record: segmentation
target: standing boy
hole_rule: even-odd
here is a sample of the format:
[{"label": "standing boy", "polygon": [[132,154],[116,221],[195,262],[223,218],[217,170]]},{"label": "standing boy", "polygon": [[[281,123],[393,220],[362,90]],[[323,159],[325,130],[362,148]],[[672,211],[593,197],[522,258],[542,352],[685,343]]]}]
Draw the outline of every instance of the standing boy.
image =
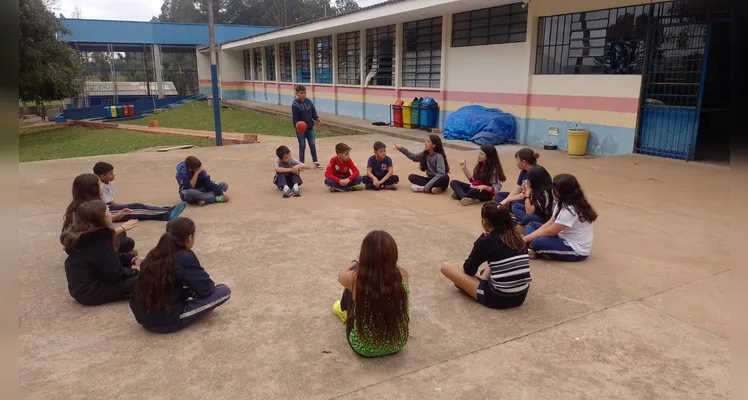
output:
[{"label": "standing boy", "polygon": [[363,183],[367,190],[378,190],[382,189],[391,190],[396,190],[396,184],[399,183],[399,177],[394,174],[392,159],[386,155],[386,146],[382,141],[378,141],[373,144],[374,154],[368,159],[367,166],[367,176],[363,176]]},{"label": "standing boy", "polygon": [[297,160],[293,159],[289,148],[282,145],[277,148],[276,153],[274,183],[283,193],[283,197],[287,198],[291,196],[300,197],[300,185],[303,183],[300,174],[302,169],[311,169]]},{"label": "standing boy", "polygon": [[113,180],[115,179],[114,168],[111,164],[104,162],[97,162],[93,168],[93,173],[98,176],[101,184],[101,197],[103,202],[107,204],[109,209],[112,214],[125,211],[118,221],[139,220],[152,220],[169,221],[178,217],[184,211],[186,204],[182,201],[172,207],[159,207],[151,206],[139,203],[132,203],[124,204],[115,202],[115,190]]},{"label": "standing boy", "polygon": [[228,190],[228,184],[223,182],[219,183],[212,181],[207,171],[203,169],[201,161],[197,157],[190,156],[176,166],[176,179],[179,185],[179,193],[182,200],[188,203],[202,206],[206,204],[221,203],[227,202],[229,198],[225,192]]},{"label": "standing boy", "polygon": [[350,158],[350,153],[351,147],[344,143],[340,143],[335,146],[336,155],[330,161],[325,172],[325,184],[330,188],[331,192],[343,192],[363,190],[362,178],[358,169]]},{"label": "standing boy", "polygon": [[304,121],[307,127],[306,131],[301,133],[297,132],[297,136],[299,145],[299,161],[304,164],[305,157],[306,143],[308,141],[311,154],[315,168],[321,169],[321,167],[318,161],[314,130],[313,131],[315,122],[322,124],[322,122],[318,116],[315,106],[311,100],[306,98],[306,88],[302,85],[296,85],[295,90],[296,98],[292,104],[292,111],[294,130],[298,121]]}]

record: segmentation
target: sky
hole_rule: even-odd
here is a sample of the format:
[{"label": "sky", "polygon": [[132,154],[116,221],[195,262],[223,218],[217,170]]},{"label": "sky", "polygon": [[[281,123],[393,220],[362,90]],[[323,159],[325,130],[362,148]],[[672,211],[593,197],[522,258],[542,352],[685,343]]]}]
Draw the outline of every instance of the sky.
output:
[{"label": "sky", "polygon": [[[76,5],[80,6],[83,14],[83,18],[88,19],[127,20],[138,21],[149,21],[151,18],[160,14],[160,10],[163,0],[60,0],[59,12],[70,19],[73,10]],[[387,0],[357,0],[358,4],[363,7],[379,3]]]}]

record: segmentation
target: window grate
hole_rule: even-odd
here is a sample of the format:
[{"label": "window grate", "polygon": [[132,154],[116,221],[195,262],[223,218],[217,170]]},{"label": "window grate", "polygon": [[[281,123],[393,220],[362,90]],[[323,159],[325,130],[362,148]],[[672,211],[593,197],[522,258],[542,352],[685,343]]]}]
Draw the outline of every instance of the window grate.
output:
[{"label": "window grate", "polygon": [[303,83],[311,83],[310,49],[309,39],[306,39],[294,42],[296,63],[296,82]]},{"label": "window grate", "polygon": [[280,69],[280,82],[293,82],[293,70],[292,63],[291,46],[290,42],[288,43],[282,43],[279,45]]},{"label": "window grate", "polygon": [[267,68],[266,71],[266,81],[276,81],[276,73],[275,69],[276,64],[275,59],[275,46],[271,45],[265,47],[265,55]]},{"label": "window grate", "polygon": [[365,70],[366,75],[364,82],[364,86],[394,86],[396,45],[396,25],[386,26],[368,29],[366,30],[367,39],[366,50],[367,50]]},{"label": "window grate", "polygon": [[337,83],[347,85],[360,85],[360,66],[361,40],[359,31],[337,34],[337,50],[338,54],[337,59]]},{"label": "window grate", "polygon": [[408,22],[403,25],[403,55],[402,82],[404,87],[419,87],[440,88],[442,29],[442,17],[437,17],[412,22]]},{"label": "window grate", "polygon": [[526,42],[528,12],[527,8],[523,8],[521,3],[512,4],[454,14],[452,29],[452,47],[461,47],[522,42]]},{"label": "window grate", "polygon": [[263,72],[262,52],[262,48],[253,48],[252,52],[254,71],[254,80],[259,81],[263,80],[263,76],[262,72]]},{"label": "window grate", "polygon": [[315,46],[315,83],[328,84],[333,84],[332,57],[332,36],[325,36],[323,37],[314,38]]},{"label": "window grate", "polygon": [[243,50],[243,57],[244,75],[244,79],[248,81],[251,81],[251,66],[250,51],[248,50]]},{"label": "window grate", "polygon": [[535,70],[535,74],[641,74],[643,70],[648,29],[655,24],[668,23],[682,20],[683,1],[656,3],[544,17],[539,19],[538,41]]}]

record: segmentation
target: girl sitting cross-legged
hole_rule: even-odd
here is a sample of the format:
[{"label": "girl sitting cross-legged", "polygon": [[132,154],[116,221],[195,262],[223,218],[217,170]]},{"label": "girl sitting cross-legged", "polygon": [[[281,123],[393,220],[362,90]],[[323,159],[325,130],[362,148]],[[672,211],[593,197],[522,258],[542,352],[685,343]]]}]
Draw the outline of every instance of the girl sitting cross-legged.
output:
[{"label": "girl sitting cross-legged", "polygon": [[342,298],[333,304],[333,312],[346,326],[346,335],[350,346],[359,356],[370,357],[384,356],[396,353],[403,349],[407,342],[409,317],[408,312],[408,275],[406,271],[398,267],[398,250],[395,240],[386,231],[372,231],[364,238],[359,255],[359,261],[354,261],[338,274],[338,279],[344,290]]},{"label": "girl sitting cross-legged", "polygon": [[[493,201],[483,204],[481,211],[481,224],[484,232],[475,242],[472,250],[462,267],[444,264],[440,271],[460,289],[485,306],[496,309],[505,309],[517,307],[523,304],[529,290],[531,278],[529,260],[525,244],[517,230],[511,215],[505,207]],[[479,278],[475,276],[483,262],[489,266],[481,270]]]},{"label": "girl sitting cross-legged", "polygon": [[209,275],[200,264],[192,249],[195,243],[195,223],[187,218],[180,217],[166,223],[166,231],[161,237],[156,247],[149,252],[141,264],[141,273],[135,287],[135,293],[130,302],[131,309],[136,319],[145,329],[157,333],[169,333],[181,330],[229,300],[231,292],[227,285],[220,284],[216,285]]},{"label": "girl sitting cross-legged", "polygon": [[527,171],[527,179],[522,186],[523,201],[519,201],[512,203],[511,211],[517,224],[524,227],[531,222],[545,223],[552,216],[554,200],[552,191],[553,187],[553,182],[551,176],[544,167],[537,165]]},{"label": "girl sitting cross-legged", "polygon": [[488,201],[494,198],[495,193],[499,193],[506,178],[496,148],[492,145],[482,145],[478,154],[478,161],[471,174],[467,169],[465,161],[461,161],[460,165],[469,183],[467,183],[456,180],[451,181],[450,185],[453,191],[452,198],[460,201],[463,206],[472,205],[484,201]]},{"label": "girl sitting cross-legged", "polygon": [[394,145],[394,149],[400,152],[413,162],[418,162],[420,170],[426,173],[425,177],[421,175],[411,174],[407,177],[412,185],[411,190],[417,193],[441,194],[449,187],[449,177],[450,169],[449,165],[441,138],[435,134],[430,134],[424,144],[424,150],[419,153],[412,153],[407,149],[396,144]]},{"label": "girl sitting cross-legged", "polygon": [[553,178],[553,193],[556,200],[552,217],[546,223],[530,222],[526,227],[524,239],[534,254],[545,256],[558,261],[581,261],[586,259],[591,253],[593,242],[593,226],[598,216],[587,200],[576,178],[569,174],[559,174]]}]

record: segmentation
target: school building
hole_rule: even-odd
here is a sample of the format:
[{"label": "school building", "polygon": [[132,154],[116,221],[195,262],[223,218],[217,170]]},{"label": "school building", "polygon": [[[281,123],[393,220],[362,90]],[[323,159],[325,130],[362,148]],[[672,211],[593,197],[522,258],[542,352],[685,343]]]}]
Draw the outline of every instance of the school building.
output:
[{"label": "school building", "polygon": [[[291,106],[295,84],[304,84],[319,111],[377,121],[390,122],[390,105],[397,101],[429,96],[439,102],[441,127],[449,114],[466,105],[475,104],[498,108],[516,116],[518,142],[539,147],[554,140],[564,150],[567,129],[586,129],[591,132],[587,153],[606,155],[641,153],[688,160],[729,158],[726,112],[729,107],[729,19],[726,0],[562,0],[393,0],[348,13],[218,44],[219,80],[222,100],[249,100]],[[210,94],[210,59],[207,47],[197,49],[201,93]]]}]

